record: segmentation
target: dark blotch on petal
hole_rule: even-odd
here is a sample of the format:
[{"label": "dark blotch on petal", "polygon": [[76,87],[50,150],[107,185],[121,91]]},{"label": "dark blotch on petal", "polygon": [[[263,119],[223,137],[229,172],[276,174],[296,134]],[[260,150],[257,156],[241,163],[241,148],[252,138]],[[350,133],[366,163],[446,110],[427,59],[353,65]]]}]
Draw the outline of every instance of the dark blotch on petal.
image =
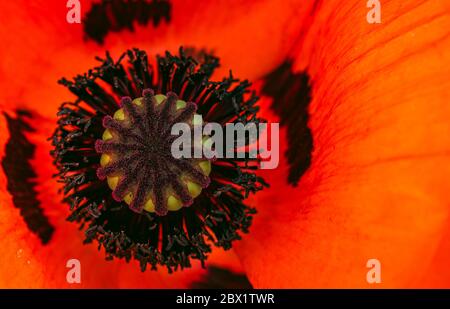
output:
[{"label": "dark blotch on petal", "polygon": [[292,62],[286,61],[273,71],[266,76],[262,92],[266,95],[273,97],[272,108],[280,118],[280,126],[287,126],[288,149],[286,155],[290,168],[289,169],[288,181],[291,185],[296,186],[302,176],[310,166],[311,162],[311,156],[313,149],[313,137],[308,124],[309,115],[308,110],[311,99],[311,91],[309,83],[309,77],[306,72],[296,73],[292,73]]},{"label": "dark blotch on petal", "polygon": [[54,227],[50,223],[43,211],[37,198],[37,193],[35,189],[35,181],[36,175],[30,163],[34,155],[36,147],[28,140],[25,133],[34,131],[26,121],[26,118],[32,118],[31,113],[21,110],[17,112],[17,117],[13,118],[4,113],[10,136],[5,148],[5,155],[2,161],[2,165],[7,179],[7,190],[12,194],[14,206],[20,209],[20,213],[30,230],[40,238],[42,244],[46,244],[50,241],[54,231]]},{"label": "dark blotch on petal", "polygon": [[210,266],[206,275],[205,274],[201,280],[192,283],[191,288],[198,289],[251,289],[253,288],[246,275],[233,272],[227,269],[219,267],[214,266]]},{"label": "dark blotch on petal", "polygon": [[168,23],[171,18],[171,12],[172,8],[171,3],[167,0],[103,0],[99,3],[93,4],[91,9],[86,14],[82,21],[85,35],[86,38],[93,40],[102,45],[108,33],[113,32],[118,32],[125,30],[134,31],[134,26],[137,24],[145,26],[151,22],[155,27],[159,25],[163,19]]}]

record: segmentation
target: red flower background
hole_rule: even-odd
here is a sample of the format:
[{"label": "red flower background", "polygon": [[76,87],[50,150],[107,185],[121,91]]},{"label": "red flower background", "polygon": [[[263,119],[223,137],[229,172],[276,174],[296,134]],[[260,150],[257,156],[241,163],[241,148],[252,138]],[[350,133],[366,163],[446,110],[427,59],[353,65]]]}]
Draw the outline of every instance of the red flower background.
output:
[{"label": "red flower background", "polygon": [[[134,29],[116,29],[97,39],[86,34],[86,19],[96,1],[81,0],[83,24],[68,24],[66,1],[18,0],[1,3],[2,21],[0,27],[0,154],[3,164],[0,174],[0,287],[106,287],[177,288],[198,286],[200,282],[226,281],[225,277],[246,278],[255,287],[450,287],[450,197],[450,104],[450,4],[445,1],[381,1],[382,24],[369,24],[366,20],[367,8],[364,1],[273,1],[170,1],[170,18],[163,17],[157,24],[134,25]],[[177,50],[179,46],[194,47],[211,51],[222,60],[216,77],[225,76],[231,68],[235,76],[250,80],[261,96],[261,116],[271,122],[281,122],[280,163],[278,169],[260,171],[271,186],[246,200],[259,211],[248,233],[228,251],[214,249],[204,270],[198,263],[189,269],[170,274],[166,270],[141,272],[135,262],[106,261],[95,245],[83,245],[83,232],[65,219],[70,214],[57,189],[61,187],[52,176],[56,172],[49,154],[51,146],[47,139],[53,133],[58,105],[73,96],[56,82],[63,76],[74,76],[96,65],[95,57],[108,50],[116,57],[127,48],[136,47],[147,51],[149,56]],[[35,191],[34,198],[54,231],[50,240],[44,246],[36,233],[32,233],[16,203],[34,203],[25,192],[15,198],[10,186],[14,181]],[[26,162],[5,161],[7,151],[25,152],[12,124],[23,118],[30,126],[24,137],[34,148]],[[34,173],[34,184],[21,184],[4,166],[30,164]],[[366,261],[377,258],[382,264],[382,283],[373,285],[366,282]],[[82,284],[66,283],[66,260],[78,258],[82,266]],[[26,110],[31,116],[18,116],[18,110]]]}]

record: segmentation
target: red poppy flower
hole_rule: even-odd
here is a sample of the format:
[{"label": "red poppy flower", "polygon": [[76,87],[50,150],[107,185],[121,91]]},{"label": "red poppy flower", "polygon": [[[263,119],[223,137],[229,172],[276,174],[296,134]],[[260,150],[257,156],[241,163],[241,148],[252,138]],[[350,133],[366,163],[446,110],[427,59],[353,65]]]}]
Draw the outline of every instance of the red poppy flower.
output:
[{"label": "red poppy flower", "polygon": [[[62,102],[73,98],[68,91],[56,83],[62,76],[76,76],[96,65],[95,56],[104,54],[106,48],[116,55],[134,46],[153,51],[153,55],[166,50],[176,50],[181,45],[212,49],[221,56],[224,69],[216,75],[227,73],[229,67],[224,60],[237,58],[239,51],[230,44],[222,44],[223,40],[248,45],[247,35],[235,31],[245,26],[248,32],[255,32],[262,20],[266,18],[273,3],[247,4],[242,3],[232,5],[221,3],[200,8],[195,3],[173,2],[170,23],[163,22],[156,28],[149,26],[136,27],[133,33],[123,30],[107,34],[102,45],[83,34],[83,25],[67,24],[65,17],[67,9],[60,1],[30,4],[26,1],[3,5],[2,9],[9,17],[3,26],[2,39],[6,48],[2,54],[1,76],[3,80],[11,79],[11,84],[2,90],[2,108],[5,112],[2,133],[2,156],[7,165],[2,182],[2,196],[9,207],[2,209],[6,213],[1,217],[6,221],[4,235],[9,235],[10,244],[5,244],[11,254],[4,256],[2,275],[2,286],[21,287],[34,286],[38,287],[67,286],[65,264],[68,259],[79,258],[83,267],[83,280],[81,286],[88,287],[186,287],[201,279],[205,272],[197,263],[193,268],[170,276],[164,271],[140,273],[138,266],[117,262],[104,262],[104,253],[96,252],[96,246],[81,245],[84,237],[75,224],[67,223],[66,219],[70,212],[61,205],[62,195],[57,192],[61,187],[52,176],[57,171],[49,154],[53,147],[46,141],[55,129],[56,113]],[[259,66],[253,65],[254,71],[268,70],[271,62],[276,63],[286,52],[289,45],[280,38],[271,40],[280,52],[267,51],[265,55],[266,61]],[[239,263],[232,254],[215,249],[208,261],[212,265],[225,266],[235,271],[241,271]],[[11,188],[14,169],[20,167],[20,162],[30,164],[35,175],[29,175],[20,181],[17,188]],[[25,204],[40,205],[29,210],[20,210],[14,207],[19,203],[11,191],[18,190],[20,195],[27,189],[37,194],[28,194]],[[217,23],[217,18],[227,19],[229,15],[223,16],[224,8],[234,8],[235,15],[229,24]],[[271,12],[280,21],[294,14],[288,7]],[[234,65],[234,72],[246,69],[244,63],[255,60],[249,55]],[[14,161],[20,144],[32,144],[19,160]],[[95,6],[86,1],[81,4],[85,17],[92,16],[87,12]],[[187,18],[184,13],[186,9],[195,10],[197,15]],[[30,220],[24,220],[28,212],[39,212]],[[280,33],[281,24],[274,24],[272,33]],[[266,44],[266,35],[251,43]],[[40,225],[36,227],[34,222],[40,215],[44,215]],[[255,10],[252,15],[244,14],[247,6]],[[30,83],[17,83],[26,76],[30,79]],[[247,78],[257,74],[248,69]],[[22,280],[31,276],[36,276],[37,280]],[[32,127],[33,132],[25,132],[28,125]],[[291,26],[291,33],[297,31],[297,27]],[[19,224],[22,228],[9,230]],[[37,97],[43,104],[35,104]]]},{"label": "red poppy flower", "polygon": [[[4,173],[0,173],[0,230],[4,252],[0,259],[0,287],[67,287],[65,262],[73,257],[81,260],[83,272],[82,287],[188,287],[206,273],[199,264],[170,275],[164,270],[140,272],[138,265],[115,259],[106,263],[95,245],[83,245],[84,235],[75,224],[65,221],[71,212],[62,203],[61,185],[52,176],[57,172],[49,153],[54,147],[46,140],[55,130],[56,114],[61,103],[77,99],[56,81],[83,73],[97,65],[94,56],[103,56],[106,48],[116,60],[121,53],[133,47],[147,51],[149,58],[168,50],[175,53],[180,45],[212,52],[222,63],[212,77],[216,81],[233,69],[233,75],[253,81],[261,94],[259,117],[281,124],[280,165],[277,169],[258,172],[271,186],[244,200],[245,204],[257,208],[249,234],[233,244],[254,287],[317,287],[366,286],[366,260],[376,257],[382,264],[382,286],[449,286],[445,263],[450,243],[446,240],[448,211],[446,172],[449,150],[446,100],[448,92],[445,78],[448,74],[448,5],[431,1],[404,4],[393,1],[382,4],[382,24],[367,24],[367,7],[359,2],[292,1],[281,5],[276,1],[199,3],[195,1],[170,1],[170,14],[162,8],[160,19],[136,17],[136,22],[125,20],[111,8],[106,8],[110,27],[101,28],[97,1],[82,1],[84,21],[81,25],[68,24],[65,19],[67,9],[61,1],[17,1],[0,5],[4,18],[0,33],[2,43],[0,77],[4,82],[1,88],[0,107],[3,113],[0,130],[0,153]],[[236,257],[215,248],[207,263],[229,267],[237,272],[241,271]]]}]

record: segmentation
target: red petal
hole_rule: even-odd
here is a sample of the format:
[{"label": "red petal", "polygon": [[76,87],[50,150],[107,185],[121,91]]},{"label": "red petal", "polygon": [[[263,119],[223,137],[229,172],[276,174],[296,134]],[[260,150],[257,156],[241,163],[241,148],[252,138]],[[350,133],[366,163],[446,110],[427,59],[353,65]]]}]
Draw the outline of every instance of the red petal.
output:
[{"label": "red petal", "polygon": [[[3,16],[0,31],[0,42],[2,46],[0,53],[1,60],[0,67],[0,78],[3,82],[0,88],[0,105],[11,108],[18,107],[38,108],[44,114],[53,116],[56,112],[56,107],[64,100],[68,98],[66,89],[56,83],[63,76],[70,77],[83,72],[95,64],[94,55],[103,54],[103,50],[92,42],[87,44],[83,41],[82,24],[69,24],[66,20],[67,9],[66,1],[52,0],[41,0],[33,1],[19,0],[0,3],[0,10]],[[91,0],[81,2],[83,11],[90,6]]]},{"label": "red petal", "polygon": [[[64,1],[53,0],[49,1],[39,0],[32,2],[22,0],[0,4],[0,9],[3,13],[2,26],[0,33],[1,51],[0,78],[9,82],[0,88],[0,101],[2,105],[35,107],[39,104],[40,113],[52,116],[60,102],[68,98],[68,91],[55,83],[62,77],[71,77],[84,72],[98,63],[94,60],[95,56],[104,55],[104,49],[111,50],[115,57],[133,46],[146,50],[151,55],[162,53],[166,50],[177,51],[180,45],[189,47],[204,48],[220,57],[222,65],[215,75],[220,79],[232,69],[235,76],[254,80],[281,62],[291,49],[293,44],[302,32],[301,23],[311,10],[312,4],[297,0],[290,0],[282,5],[276,0],[268,0],[256,2],[240,1],[222,1],[202,3],[180,0],[172,2],[172,15],[170,23],[162,23],[156,28],[152,26],[136,26],[136,32],[123,31],[109,34],[103,47],[92,41],[83,41],[82,25],[68,24],[65,19],[68,10]],[[83,14],[89,10],[93,1],[82,1]]]},{"label": "red petal", "polygon": [[[449,67],[450,63],[450,9],[448,3],[434,1],[382,2],[382,24],[368,24],[365,16],[369,10],[362,1],[328,1],[322,4],[297,52],[296,71],[307,70],[312,79],[312,98],[309,125],[313,133],[314,145],[312,164],[295,189],[286,183],[287,167],[283,161],[278,169],[263,172],[273,187],[258,194],[250,201],[257,206],[259,213],[247,237],[237,245],[250,281],[257,287],[450,287],[450,269],[446,266],[450,256],[450,202],[448,193],[450,189],[450,108],[448,102],[450,95]],[[369,285],[366,279],[366,262],[374,257],[381,262],[382,283]],[[280,154],[287,148],[282,136]]]}]

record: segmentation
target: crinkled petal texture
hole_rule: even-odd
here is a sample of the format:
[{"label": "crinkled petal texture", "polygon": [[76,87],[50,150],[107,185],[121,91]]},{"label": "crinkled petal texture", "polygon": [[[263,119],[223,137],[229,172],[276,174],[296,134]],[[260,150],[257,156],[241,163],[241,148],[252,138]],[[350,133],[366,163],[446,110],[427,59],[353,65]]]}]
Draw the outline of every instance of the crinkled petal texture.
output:
[{"label": "crinkled petal texture", "polygon": [[[287,165],[282,163],[277,170],[263,172],[265,177],[272,180],[270,189],[255,196],[253,200],[259,212],[250,233],[237,248],[251,282],[257,287],[450,287],[450,199],[449,195],[450,187],[450,79],[450,3],[443,1],[381,1],[382,24],[368,24],[366,20],[367,9],[364,1],[322,1],[318,7],[312,24],[296,51],[295,71],[308,71],[311,78],[312,90],[309,125],[313,133],[314,147],[311,165],[295,189],[287,184]],[[369,284],[365,278],[369,269],[365,266],[369,259],[378,259],[381,264],[381,284]],[[281,154],[286,150],[284,132],[281,133]]]}]

